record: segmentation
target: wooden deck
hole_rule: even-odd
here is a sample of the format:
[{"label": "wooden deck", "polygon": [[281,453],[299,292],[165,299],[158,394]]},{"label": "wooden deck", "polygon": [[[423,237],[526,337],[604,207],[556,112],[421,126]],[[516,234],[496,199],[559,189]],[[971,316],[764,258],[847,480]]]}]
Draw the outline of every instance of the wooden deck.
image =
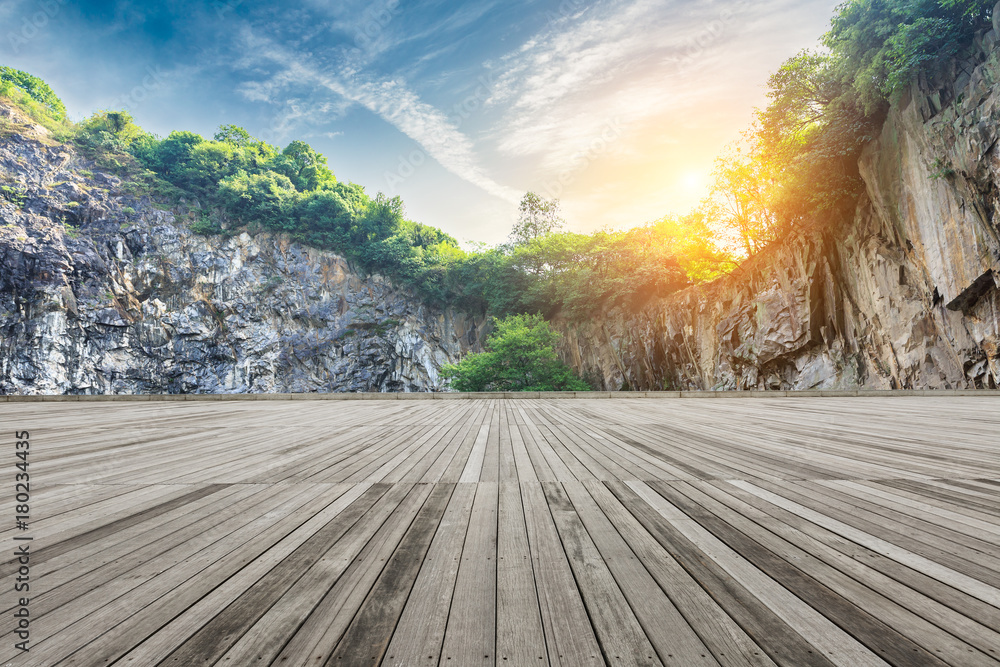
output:
[{"label": "wooden deck", "polygon": [[[994,398],[918,398],[539,400],[0,404],[0,423],[7,438],[5,562],[0,590],[3,618],[0,666],[183,665],[439,665],[449,666],[620,665],[739,666],[1000,665],[1000,401]],[[30,654],[14,650],[14,536],[31,535]],[[31,431],[32,517],[28,533],[14,530],[14,430]]]}]

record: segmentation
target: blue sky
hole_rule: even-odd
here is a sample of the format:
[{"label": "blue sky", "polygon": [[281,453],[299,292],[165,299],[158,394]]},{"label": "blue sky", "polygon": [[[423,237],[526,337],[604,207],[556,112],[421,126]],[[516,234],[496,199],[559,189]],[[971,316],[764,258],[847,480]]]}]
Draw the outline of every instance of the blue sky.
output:
[{"label": "blue sky", "polygon": [[176,128],[211,136],[220,124],[235,123],[279,146],[301,138],[326,155],[338,178],[404,198],[409,218],[440,227],[463,241],[500,242],[508,235],[520,197],[527,189],[560,199],[570,230],[628,227],[693,208],[705,193],[713,158],[751,122],[753,107],[763,104],[765,81],[784,59],[818,42],[839,0],[475,0],[454,3],[445,0],[305,1],[291,7],[253,0],[90,3],[65,0],[0,0],[0,63],[35,73],[51,84],[77,120],[101,108],[128,108],[144,128],[164,136]]}]

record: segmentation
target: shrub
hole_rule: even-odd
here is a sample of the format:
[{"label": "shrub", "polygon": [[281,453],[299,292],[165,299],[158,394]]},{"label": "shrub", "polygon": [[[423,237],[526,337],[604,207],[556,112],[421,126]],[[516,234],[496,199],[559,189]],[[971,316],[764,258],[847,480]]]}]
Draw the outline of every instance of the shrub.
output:
[{"label": "shrub", "polygon": [[459,364],[443,366],[442,375],[451,380],[451,387],[461,392],[493,391],[502,392],[541,391],[590,391],[589,386],[558,358],[554,347],[561,335],[553,331],[541,315],[515,315],[502,319],[494,319],[495,329],[486,342],[486,352],[467,355]]}]

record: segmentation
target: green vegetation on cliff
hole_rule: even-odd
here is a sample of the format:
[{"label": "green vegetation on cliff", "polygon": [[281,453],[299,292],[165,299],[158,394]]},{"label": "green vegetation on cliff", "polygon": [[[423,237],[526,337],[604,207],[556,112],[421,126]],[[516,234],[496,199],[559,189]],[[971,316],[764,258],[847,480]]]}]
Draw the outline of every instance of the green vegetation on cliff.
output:
[{"label": "green vegetation on cliff", "polygon": [[602,231],[586,235],[563,231],[557,203],[528,192],[508,243],[468,253],[443,231],[407,219],[403,202],[337,179],[324,158],[305,142],[293,141],[282,149],[259,140],[242,128],[225,124],[211,139],[181,130],[159,139],[138,127],[126,111],[100,111],[76,126],[66,125],[64,105],[44,82],[25,72],[0,67],[0,95],[14,100],[59,137],[70,135],[79,147],[103,166],[118,170],[134,192],[169,199],[197,199],[203,214],[191,224],[196,232],[207,234],[271,231],[345,255],[364,271],[383,274],[423,295],[429,302],[498,315],[533,313],[583,320],[610,306],[639,307],[644,301],[723,274],[738,260],[797,230],[822,228],[852,214],[862,185],[857,166],[860,149],[878,133],[888,102],[918,75],[962,54],[978,32],[990,26],[990,4],[981,0],[850,0],[838,8],[821,52],[803,52],[788,60],[768,81],[768,101],[740,142],[717,160],[713,191],[700,208],[687,216],[667,218],[625,231]]},{"label": "green vegetation on cliff", "polygon": [[467,355],[460,363],[442,367],[443,376],[451,379],[451,387],[462,392],[578,391],[590,391],[589,387],[556,355],[555,346],[560,336],[541,315],[512,315],[505,318],[493,320],[495,327],[486,344],[486,352]]},{"label": "green vegetation on cliff", "polygon": [[908,86],[916,74],[927,71],[947,60],[960,55],[972,43],[976,32],[990,28],[994,0],[853,0],[842,5],[833,19],[831,29],[823,39],[832,54],[831,59],[836,65],[835,76],[844,85],[844,93],[856,97],[856,103],[868,114],[876,113],[895,95]]},{"label": "green vegetation on cliff", "polygon": [[195,223],[194,230],[206,234],[270,231],[290,234],[297,241],[343,254],[368,272],[387,275],[398,283],[415,289],[432,303],[455,305],[469,311],[496,314],[539,313],[583,319],[607,305],[637,305],[652,296],[663,296],[705,278],[719,275],[729,258],[716,249],[703,217],[672,218],[626,231],[603,231],[588,235],[558,231],[562,225],[557,203],[528,192],[521,205],[520,216],[508,243],[475,252],[462,251],[455,239],[438,229],[406,219],[402,200],[378,194],[371,198],[360,185],[338,181],[322,156],[304,142],[294,141],[282,150],[255,138],[242,128],[224,125],[213,139],[177,130],[161,140],[140,129],[125,111],[102,111],[81,123],[75,141],[107,164],[120,164],[131,158],[147,171],[146,184],[153,183],[152,175],[207,206],[208,213]]},{"label": "green vegetation on cliff", "polygon": [[[0,66],[0,98],[8,99],[15,104],[37,123],[48,129],[55,140],[68,140],[73,136],[74,128],[67,120],[65,106],[48,85],[41,79],[28,73],[5,66]],[[5,129],[0,124],[0,134]]]},{"label": "green vegetation on cliff", "polygon": [[10,96],[12,88],[16,87],[36,103],[42,106],[54,120],[66,120],[66,110],[64,105],[51,88],[41,79],[25,72],[4,66],[0,66],[0,93],[4,96]]},{"label": "green vegetation on cliff", "polygon": [[768,82],[768,106],[757,112],[755,122],[739,143],[717,162],[715,187],[703,210],[719,225],[731,248],[744,255],[753,255],[769,243],[801,228],[825,228],[852,215],[862,184],[857,164],[862,148],[879,132],[889,105],[918,75],[931,73],[956,58],[965,57],[976,36],[991,27],[992,0],[850,0],[839,7],[823,40],[825,51],[804,51],[786,61]]}]

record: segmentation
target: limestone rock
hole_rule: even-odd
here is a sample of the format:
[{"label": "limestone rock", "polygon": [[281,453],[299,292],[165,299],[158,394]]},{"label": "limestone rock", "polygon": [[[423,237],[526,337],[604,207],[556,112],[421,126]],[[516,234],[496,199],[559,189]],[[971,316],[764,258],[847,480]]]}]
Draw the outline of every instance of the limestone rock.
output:
[{"label": "limestone rock", "polygon": [[974,58],[931,81],[916,82],[904,102],[893,107],[880,135],[863,153],[860,168],[867,187],[852,223],[840,229],[828,224],[822,234],[804,232],[771,247],[727,277],[649,304],[637,313],[614,310],[599,318],[600,324],[560,324],[566,334],[560,354],[603,389],[663,390],[680,389],[996,388],[1000,382],[1000,160],[997,129],[1000,125],[1000,61],[995,32],[988,34]]},{"label": "limestone rock", "polygon": [[442,364],[457,361],[463,353],[479,347],[483,319],[427,307],[414,295],[377,276],[364,277],[340,255],[301,246],[279,235],[201,237],[188,230],[187,210],[167,211],[125,192],[119,179],[63,147],[51,145],[13,109],[0,107],[5,117],[22,123],[22,130],[0,139],[0,180],[22,194],[13,201],[0,197],[0,394],[254,392],[438,391],[447,389],[439,373]]}]

